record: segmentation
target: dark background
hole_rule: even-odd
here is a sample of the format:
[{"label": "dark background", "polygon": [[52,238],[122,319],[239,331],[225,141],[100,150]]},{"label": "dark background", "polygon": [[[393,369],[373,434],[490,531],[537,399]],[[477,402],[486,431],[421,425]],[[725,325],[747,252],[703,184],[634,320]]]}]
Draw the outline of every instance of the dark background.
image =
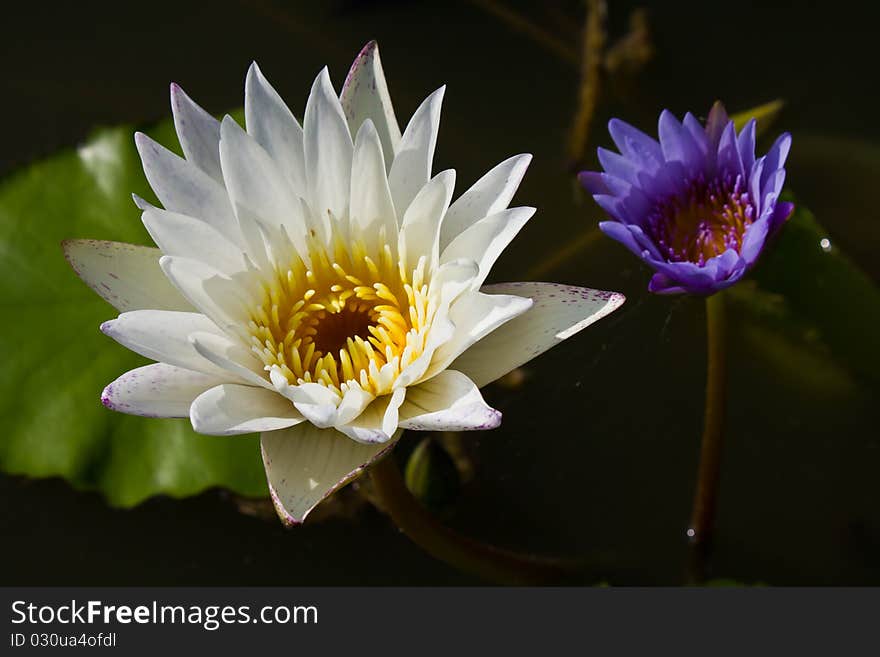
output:
[{"label": "dark background", "polygon": [[[457,168],[460,192],[490,166],[518,151],[536,155],[517,199],[540,208],[539,214],[499,265],[513,279],[564,243],[578,222],[598,217],[597,208],[575,202],[563,152],[579,71],[472,2],[165,2],[148,3],[21,3],[5,13],[0,65],[3,89],[0,175],[82,140],[98,125],[148,124],[168,116],[168,82],[177,81],[207,110],[218,113],[241,105],[246,68],[254,59],[300,117],[312,77],[326,64],[338,89],[354,56],[368,39],[378,39],[398,118],[402,127],[423,97],[445,82],[448,86],[435,169]],[[603,244],[591,261],[560,266],[549,279],[627,292],[627,311],[548,355],[540,368],[567,374],[536,401],[489,388],[517,434],[474,437],[480,453],[478,478],[464,490],[450,524],[501,544],[549,553],[598,553],[593,579],[619,584],[679,583],[700,428],[705,342],[698,301],[651,298],[644,290],[648,275],[612,244]],[[594,143],[607,143],[603,122],[613,113],[650,130],[661,107],[701,114],[719,97],[734,111],[782,97],[788,104],[778,123],[795,135],[789,179],[839,244],[878,281],[877,124],[876,17],[858,3],[613,2],[609,2],[610,31],[622,34],[631,8],[648,5],[656,56],[628,87],[609,90],[593,127]],[[215,490],[187,500],[153,499],[132,510],[111,509],[97,493],[75,492],[61,480],[34,481],[0,474],[0,583],[11,584],[451,584],[475,582],[422,554],[373,509],[287,531],[277,522],[242,514],[228,494]],[[721,577],[774,584],[880,584],[880,441],[876,427],[876,389],[863,389],[842,402],[806,403],[797,390],[769,377],[744,354],[734,351],[727,447],[714,573]],[[577,49],[583,10],[578,2],[510,4]],[[596,410],[616,403],[614,417],[581,417],[583,398]]]}]

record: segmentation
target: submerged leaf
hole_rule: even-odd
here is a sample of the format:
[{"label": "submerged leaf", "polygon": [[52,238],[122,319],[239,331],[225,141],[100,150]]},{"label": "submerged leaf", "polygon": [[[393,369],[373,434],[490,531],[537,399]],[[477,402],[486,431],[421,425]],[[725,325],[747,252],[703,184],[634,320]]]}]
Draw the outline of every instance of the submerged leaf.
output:
[{"label": "submerged leaf", "polygon": [[[212,486],[222,486],[247,496],[267,495],[256,437],[217,438],[194,434],[187,420],[151,420],[107,411],[100,403],[101,389],[121,373],[146,362],[99,333],[98,326],[118,313],[77,278],[63,258],[60,241],[71,238],[95,238],[150,244],[131,199],[132,192],[152,200],[134,148],[130,126],[99,131],[83,145],[30,166],[0,183],[0,242],[7,273],[0,281],[4,319],[0,333],[0,345],[5,363],[0,381],[0,414],[4,428],[0,444],[0,470],[37,477],[62,476],[78,488],[97,489],[114,505],[130,506],[156,494],[191,495]],[[171,121],[166,121],[150,133],[165,143],[173,143]]]},{"label": "submerged leaf", "polygon": [[822,341],[818,330],[795,315],[783,296],[763,291],[752,281],[746,281],[726,292],[732,306],[731,320],[735,323],[734,339],[740,339],[750,360],[756,361],[764,372],[773,373],[774,379],[798,391],[801,396],[808,395],[822,400],[839,399],[854,393],[857,387],[850,372],[837,361],[826,344]]},{"label": "submerged leaf", "polygon": [[815,327],[820,340],[826,344],[836,359],[850,370],[872,380],[876,380],[880,371],[880,341],[876,341],[876,328],[880,323],[880,290],[868,276],[830,242],[827,233],[808,210],[799,207],[783,229],[780,239],[766,252],[763,260],[754,273],[754,278],[762,290],[782,295],[793,313],[803,321]]}]

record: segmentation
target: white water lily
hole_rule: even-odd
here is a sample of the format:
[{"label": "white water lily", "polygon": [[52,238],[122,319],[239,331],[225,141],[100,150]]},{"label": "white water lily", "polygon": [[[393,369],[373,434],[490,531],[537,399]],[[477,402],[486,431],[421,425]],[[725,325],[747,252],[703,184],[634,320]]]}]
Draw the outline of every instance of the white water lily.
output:
[{"label": "white water lily", "polygon": [[479,389],[614,310],[624,299],[618,294],[546,283],[483,284],[495,260],[535,211],[530,207],[507,208],[531,158],[523,154],[501,162],[452,203],[455,171],[431,172],[444,88],[426,98],[401,134],[391,103],[375,43],[368,44],[357,57],[338,98],[325,68],[314,81],[301,125],[254,63],[247,74],[245,100],[246,132],[228,115],[218,122],[173,85],[171,93],[175,125],[185,158],[178,157],[141,133],[135,136],[146,175],[164,210],[136,198],[145,226],[159,248],[90,240],[66,241],[66,256],[81,278],[123,314],[100,327],[110,338],[158,363],[128,371],[106,387],[101,400],[112,410],[152,417],[189,417],[196,432],[219,435],[259,432],[271,495],[283,521],[301,523],[312,508],[392,447],[402,429],[459,431],[497,428],[502,415],[485,403]]}]

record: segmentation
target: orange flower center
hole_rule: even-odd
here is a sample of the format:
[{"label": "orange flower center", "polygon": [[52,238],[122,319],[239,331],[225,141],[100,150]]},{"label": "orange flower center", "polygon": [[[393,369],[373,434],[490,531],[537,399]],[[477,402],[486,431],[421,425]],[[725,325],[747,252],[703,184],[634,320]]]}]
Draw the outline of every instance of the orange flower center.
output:
[{"label": "orange flower center", "polygon": [[701,266],[708,260],[731,249],[741,252],[744,233],[755,218],[755,209],[748,192],[744,191],[741,175],[734,178],[729,175],[724,178],[707,183],[702,175],[691,183],[685,193],[669,198],[657,205],[649,216],[646,227],[663,255],[671,262],[692,262]]}]

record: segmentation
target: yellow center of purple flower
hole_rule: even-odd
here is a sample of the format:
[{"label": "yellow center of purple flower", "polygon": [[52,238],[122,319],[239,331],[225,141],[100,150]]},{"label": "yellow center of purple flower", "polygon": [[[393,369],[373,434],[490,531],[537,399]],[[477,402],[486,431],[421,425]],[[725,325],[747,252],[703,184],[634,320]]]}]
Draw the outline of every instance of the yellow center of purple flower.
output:
[{"label": "yellow center of purple flower", "polygon": [[754,220],[755,210],[748,193],[743,190],[742,177],[730,175],[707,182],[702,175],[688,184],[685,192],[669,198],[656,205],[648,218],[646,229],[654,239],[663,256],[673,262],[692,262],[701,266],[708,260],[732,248],[741,252],[744,233]]}]

